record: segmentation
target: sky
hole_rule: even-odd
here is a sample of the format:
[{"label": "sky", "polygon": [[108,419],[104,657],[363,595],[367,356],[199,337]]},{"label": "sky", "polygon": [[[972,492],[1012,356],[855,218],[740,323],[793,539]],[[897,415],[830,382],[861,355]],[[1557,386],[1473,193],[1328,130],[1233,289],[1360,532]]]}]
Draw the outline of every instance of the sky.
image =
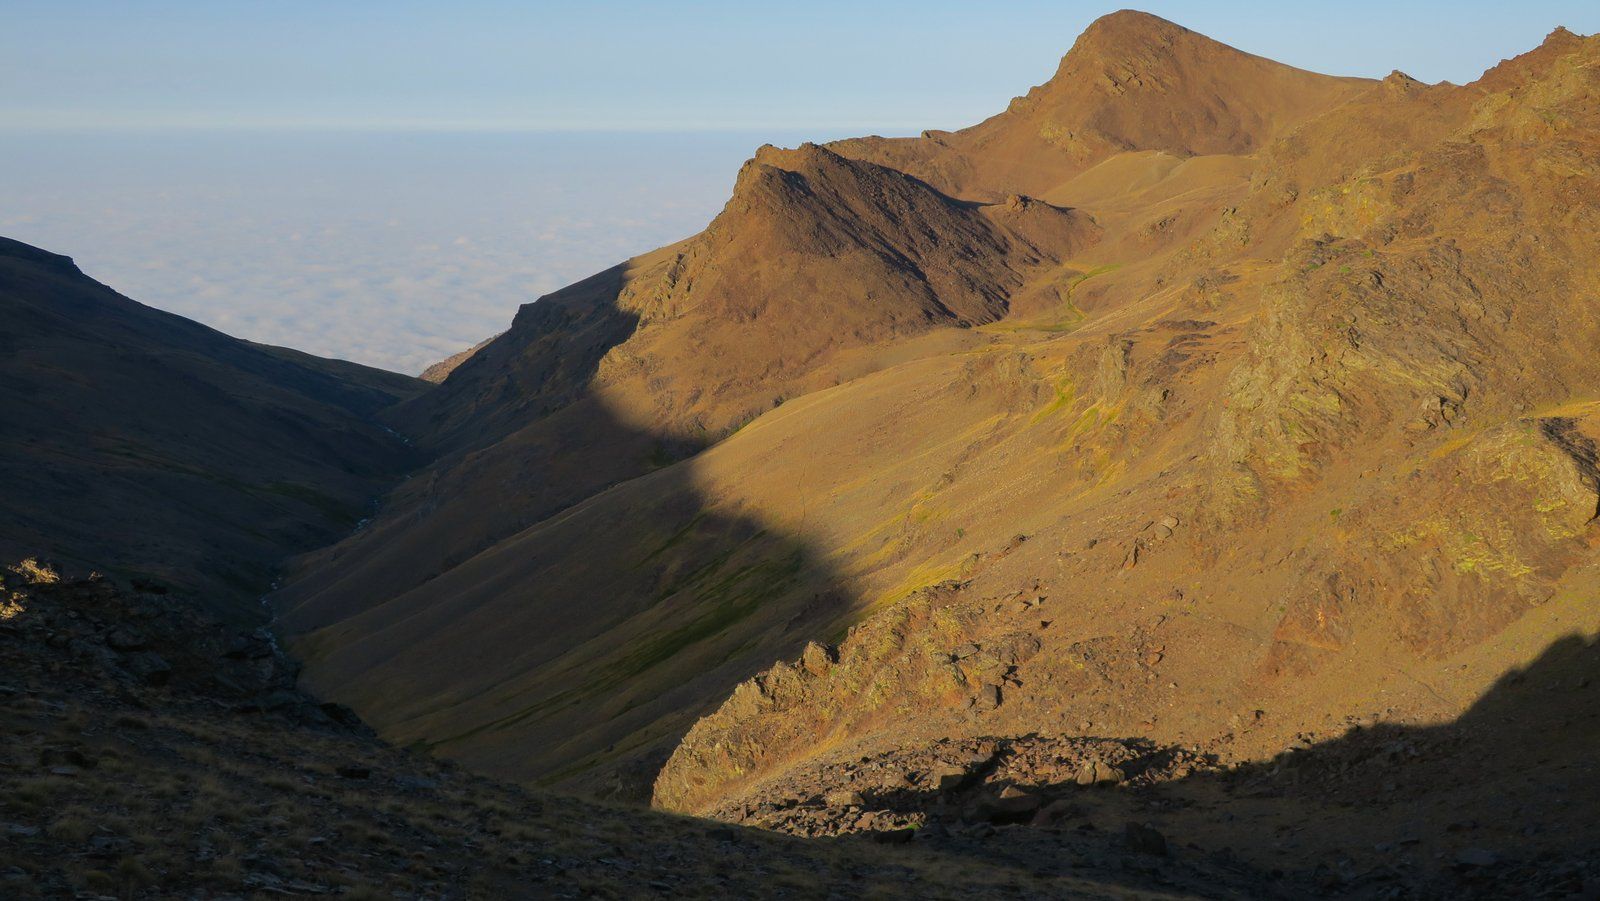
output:
[{"label": "sky", "polygon": [[[154,0],[5,0],[0,52],[0,233],[73,255],[89,273],[134,297],[244,336],[409,371],[505,326],[518,304],[627,256],[694,233],[721,207],[738,165],[760,143],[962,127],[1003,109],[1010,98],[1047,79],[1079,31],[1112,6],[1077,2],[622,2],[490,2]],[[1396,68],[1427,81],[1468,81],[1501,59],[1534,47],[1558,23],[1584,34],[1600,31],[1600,2],[1292,3],[1149,2],[1140,7],[1248,51],[1329,74],[1381,76]]]}]

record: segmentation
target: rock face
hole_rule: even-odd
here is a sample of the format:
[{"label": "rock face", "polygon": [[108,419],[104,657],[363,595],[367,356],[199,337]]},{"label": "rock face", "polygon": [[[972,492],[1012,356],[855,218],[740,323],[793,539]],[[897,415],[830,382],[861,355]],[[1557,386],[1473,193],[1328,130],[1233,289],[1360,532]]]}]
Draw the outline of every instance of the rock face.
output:
[{"label": "rock face", "polygon": [[429,366],[417,376],[420,380],[434,384],[442,383],[461,365],[499,336],[497,335],[486,339],[470,348],[463,350]]},{"label": "rock face", "polygon": [[[1024,634],[983,647],[963,640],[975,628],[981,612],[957,602],[962,584],[953,582],[916,592],[912,597],[852,628],[836,652],[836,662],[824,669],[783,663],[735,688],[732,696],[719,712],[700,720],[677,747],[654,787],[654,803],[671,809],[699,810],[731,791],[729,782],[707,779],[712,774],[757,774],[769,771],[840,734],[848,734],[896,709],[957,709],[979,714],[999,707],[999,691],[994,683],[1038,650],[1038,641]],[[944,776],[960,781],[969,774],[964,770]]]},{"label": "rock face", "polygon": [[419,393],[423,383],[390,373],[240,341],[188,320],[140,305],[87,278],[68,258],[0,238],[0,315],[7,324],[0,346],[0,419],[7,437],[0,448],[0,550],[11,559],[42,553],[82,571],[97,567],[187,590],[230,618],[261,617],[256,600],[284,555],[314,548],[350,531],[375,498],[419,458],[375,421],[377,410]]},{"label": "rock face", "polygon": [[[16,636],[54,648],[63,648],[93,674],[122,684],[202,694],[237,711],[292,710],[303,718],[323,723],[327,719],[316,703],[294,691],[298,666],[282,654],[265,630],[240,632],[198,608],[192,601],[125,589],[104,576],[63,580],[54,566],[29,558],[0,574],[0,589],[14,612],[4,623]],[[22,656],[18,662],[34,665],[36,661]]]},{"label": "rock face", "polygon": [[[843,744],[732,790],[700,812],[715,818],[806,837],[868,837],[878,841],[906,841],[966,858],[1026,860],[1044,868],[1069,860],[1076,866],[1165,867],[1167,858],[1188,859],[1239,873],[1273,871],[1275,891],[1296,895],[1445,897],[1575,891],[1584,881],[1596,839],[1586,817],[1600,787],[1584,777],[1600,725],[1599,641],[1572,637],[1553,646],[1528,668],[1510,673],[1455,722],[1431,726],[1384,724],[1378,716],[1351,717],[1339,728],[1302,736],[1265,759],[1229,762],[1230,740],[1199,748],[1061,733],[950,738],[924,736],[904,728]],[[1265,712],[1239,717],[1236,728],[1247,731]],[[1535,754],[1541,762],[1534,773],[1527,762]]]}]

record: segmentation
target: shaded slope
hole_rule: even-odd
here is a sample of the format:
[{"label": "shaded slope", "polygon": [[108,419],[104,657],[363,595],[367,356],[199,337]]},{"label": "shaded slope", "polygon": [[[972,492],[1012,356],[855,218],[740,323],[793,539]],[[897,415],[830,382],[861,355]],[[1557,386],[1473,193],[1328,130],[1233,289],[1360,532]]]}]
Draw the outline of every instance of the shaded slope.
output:
[{"label": "shaded slope", "polygon": [[188,320],[139,305],[84,276],[69,260],[10,240],[0,240],[0,311],[8,325],[0,339],[0,489],[7,499],[0,517],[0,548],[13,553],[43,553],[81,567],[106,567],[196,591],[215,609],[256,616],[253,601],[282,557],[349,531],[373,498],[415,457],[372,419],[377,410],[417,394],[420,382],[401,376],[237,340]]},{"label": "shaded slope", "polygon": [[764,150],[743,170],[729,205],[702,235],[603,272],[524,307],[509,331],[469,359],[440,389],[399,407],[390,417],[396,428],[443,459],[401,489],[370,532],[339,548],[340,565],[319,567],[296,586],[294,597],[323,596],[321,614],[297,611],[296,626],[326,622],[341,612],[409,589],[602,488],[690,455],[790,396],[838,382],[840,361],[849,351],[942,326],[962,327],[998,318],[1026,276],[1095,241],[1097,229],[1082,214],[1027,200],[987,208],[953,200],[904,175],[808,146],[797,151]]}]

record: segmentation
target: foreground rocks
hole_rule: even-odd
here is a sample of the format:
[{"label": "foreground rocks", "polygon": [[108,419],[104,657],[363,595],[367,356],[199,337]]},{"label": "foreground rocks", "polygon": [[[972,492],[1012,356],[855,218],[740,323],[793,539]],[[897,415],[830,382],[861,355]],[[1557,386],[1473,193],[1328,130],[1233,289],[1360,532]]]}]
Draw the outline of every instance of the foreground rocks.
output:
[{"label": "foreground rocks", "polygon": [[[1159,748],[1147,742],[1100,739],[1056,739],[1031,736],[1015,739],[942,740],[930,746],[912,747],[796,771],[774,786],[713,812],[718,817],[799,835],[820,836],[934,827],[943,834],[992,835],[994,826],[1024,824],[1045,826],[1084,821],[1083,801],[1117,788],[1148,787],[1216,769],[1213,759],[1185,749]],[[834,787],[816,795],[797,790],[798,785]]]},{"label": "foreground rocks", "polygon": [[737,800],[710,811],[717,818],[794,835],[909,844],[932,851],[1050,871],[1140,873],[1160,884],[1182,886],[1197,878],[1218,887],[1245,885],[1252,896],[1405,898],[1595,897],[1600,891],[1600,854],[1588,822],[1600,791],[1590,749],[1600,730],[1600,697],[1590,691],[1600,660],[1600,643],[1572,640],[1553,650],[1455,723],[1422,729],[1356,721],[1336,740],[1297,740],[1269,761],[1227,764],[1208,752],[1138,740],[1039,735],[943,740],[895,747],[847,749],[760,783]]},{"label": "foreground rocks", "polygon": [[[4,573],[0,589],[0,761],[0,898],[224,898],[346,895],[365,898],[902,897],[1119,897],[1175,881],[1187,896],[1240,893],[1205,872],[1175,867],[1173,878],[1113,869],[1086,872],[958,859],[906,843],[909,831],[887,841],[816,842],[517,788],[463,773],[451,765],[385,746],[348,712],[295,690],[290,666],[262,633],[237,634],[196,614],[179,598],[121,588],[107,579],[65,580],[38,564]],[[846,807],[867,804],[865,795],[848,790],[831,798]]]}]

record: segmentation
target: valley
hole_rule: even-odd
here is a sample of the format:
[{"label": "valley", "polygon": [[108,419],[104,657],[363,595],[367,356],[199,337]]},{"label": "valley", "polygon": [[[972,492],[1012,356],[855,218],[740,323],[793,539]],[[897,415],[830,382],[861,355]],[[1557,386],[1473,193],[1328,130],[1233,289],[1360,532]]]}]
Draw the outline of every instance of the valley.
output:
[{"label": "valley", "polygon": [[[1098,19],[1073,45],[1053,77],[970,129],[757,149],[707,229],[525,304],[505,331],[413,378],[235,340],[117,296],[52,253],[0,244],[0,298],[20,325],[0,340],[0,417],[18,426],[0,447],[0,549],[59,567],[7,577],[19,614],[3,635],[25,681],[0,698],[30,737],[3,774],[11,779],[72,720],[73,743],[105,743],[130,768],[154,754],[152,741],[118,746],[105,722],[127,706],[229,759],[276,727],[291,734],[212,793],[281,812],[290,843],[308,840],[296,793],[389,834],[248,886],[354,890],[379,854],[389,870],[442,853],[429,818],[479,823],[447,839],[453,855],[492,846],[495,868],[411,870],[424,896],[633,895],[828,897],[818,886],[858,879],[859,896],[1580,897],[1596,890],[1600,645],[1600,38],[1562,30],[1467,85],[1322,76],[1241,52],[1157,17],[1126,10]],[[173,703],[90,637],[62,611],[133,596],[147,606],[195,603],[221,630],[271,627],[276,681],[240,687],[197,678]],[[41,818],[54,797],[87,805],[81,781],[47,784],[9,817]],[[375,775],[320,788],[347,758]],[[216,865],[190,891],[219,890],[235,877]],[[104,877],[160,886],[146,863]],[[394,798],[372,785],[432,785]],[[200,627],[181,621],[169,657]]]}]

